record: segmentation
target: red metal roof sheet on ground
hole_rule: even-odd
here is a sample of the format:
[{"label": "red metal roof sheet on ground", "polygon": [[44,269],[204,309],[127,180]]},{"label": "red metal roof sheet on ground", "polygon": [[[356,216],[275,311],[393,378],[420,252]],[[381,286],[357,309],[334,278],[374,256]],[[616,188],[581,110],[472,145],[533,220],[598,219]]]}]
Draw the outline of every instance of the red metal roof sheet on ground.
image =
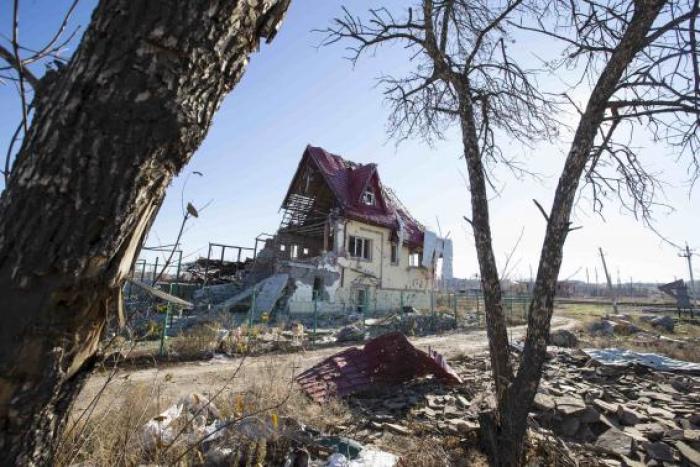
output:
[{"label": "red metal roof sheet on ground", "polygon": [[462,379],[451,369],[442,355],[433,351],[426,353],[414,347],[401,332],[392,332],[368,341],[362,349],[354,347],[339,352],[300,374],[296,379],[302,388],[310,397],[319,402],[324,402],[334,397],[342,397],[369,389],[376,384],[399,384],[414,378],[431,374],[445,384],[460,384]]}]

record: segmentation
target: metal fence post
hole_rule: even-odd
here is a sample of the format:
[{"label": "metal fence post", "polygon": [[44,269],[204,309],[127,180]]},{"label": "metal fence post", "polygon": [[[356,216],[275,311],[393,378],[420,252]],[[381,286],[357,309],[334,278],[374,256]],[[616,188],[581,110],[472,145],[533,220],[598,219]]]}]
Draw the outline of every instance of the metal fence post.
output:
[{"label": "metal fence post", "polygon": [[404,308],[404,297],[403,290],[400,290],[400,312],[404,313],[403,312]]},{"label": "metal fence post", "polygon": [[318,310],[317,297],[314,296],[313,301],[313,329],[312,340],[312,344],[314,347],[316,342],[317,324],[317,316]]},{"label": "metal fence post", "polygon": [[453,293],[453,307],[455,323],[455,326],[457,326],[458,322],[457,300],[457,292]]},{"label": "metal fence post", "polygon": [[256,304],[256,294],[257,292],[255,288],[253,288],[252,295],[251,305],[249,310],[248,323],[248,335],[250,336],[252,331],[253,321],[253,315]]},{"label": "metal fence post", "polygon": [[[169,301],[166,307],[166,311],[163,322],[162,329],[160,347],[160,355],[161,357],[165,355],[167,335],[168,322],[172,305]],[[173,287],[171,283],[169,291],[172,295],[172,289]]]}]

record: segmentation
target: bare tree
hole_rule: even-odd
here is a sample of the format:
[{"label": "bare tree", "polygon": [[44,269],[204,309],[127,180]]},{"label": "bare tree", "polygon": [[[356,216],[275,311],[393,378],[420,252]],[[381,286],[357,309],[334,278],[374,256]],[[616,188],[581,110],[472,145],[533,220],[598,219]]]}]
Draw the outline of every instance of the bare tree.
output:
[{"label": "bare tree", "polygon": [[[166,1],[104,0],[99,3],[77,50],[69,61],[39,78],[29,72],[15,33],[12,54],[3,46],[0,56],[7,64],[1,71],[4,79],[17,79],[22,96],[26,84],[35,91],[30,104],[24,96],[23,126],[26,130],[4,191],[0,197],[0,296],[2,300],[0,334],[0,465],[50,464],[55,441],[66,421],[68,410],[91,368],[106,319],[121,302],[121,287],[173,176],[181,170],[206,135],[214,112],[242,75],[250,53],[259,47],[260,38],[272,39],[290,0],[234,1]],[[55,50],[51,47],[36,57]]]},{"label": "bare tree", "polygon": [[[653,130],[653,135],[692,153],[697,144],[697,87],[695,31],[698,4],[673,3],[662,0],[625,0],[602,4],[589,0],[533,3],[522,0],[424,0],[415,8],[410,8],[398,19],[387,9],[370,10],[367,20],[346,13],[325,31],[327,44],[348,40],[351,61],[386,43],[402,43],[416,67],[408,76],[380,78],[393,111],[389,119],[389,132],[400,139],[418,134],[429,140],[441,137],[447,125],[459,123],[467,166],[472,214],[468,220],[473,229],[485,301],[487,329],[498,408],[481,416],[482,439],[495,465],[519,465],[522,461],[527,415],[541,377],[564,241],[571,228],[570,217],[581,178],[592,188],[595,207],[602,207],[602,195],[617,193],[636,212],[648,219],[655,197],[656,179],[643,169],[631,144],[612,136],[621,126],[638,127],[641,121]],[[499,163],[519,172],[526,170],[500,151],[498,141],[505,136],[526,143],[555,136],[556,123],[550,116],[557,106],[538,86],[535,73],[522,68],[509,52],[511,30],[530,29],[565,42],[570,48],[560,66],[583,59],[583,76],[592,83],[591,97],[582,112],[549,214],[537,203],[548,223],[530,307],[525,349],[516,372],[510,360],[500,281],[492,245],[487,190],[493,167]],[[671,82],[662,76],[667,67],[678,75]],[[551,13],[543,20],[538,20],[542,11]],[[614,167],[612,177],[603,166]]]}]

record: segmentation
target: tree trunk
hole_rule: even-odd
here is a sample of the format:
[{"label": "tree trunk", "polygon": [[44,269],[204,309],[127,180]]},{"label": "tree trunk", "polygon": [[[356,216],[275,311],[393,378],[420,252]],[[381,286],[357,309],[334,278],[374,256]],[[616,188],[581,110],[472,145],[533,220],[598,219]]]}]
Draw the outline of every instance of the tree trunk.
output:
[{"label": "tree trunk", "polygon": [[233,0],[185,1],[102,0],[95,10],[82,42],[68,65],[46,75],[36,93],[34,119],[18,155],[8,184],[0,199],[0,298],[2,302],[0,334],[0,465],[48,464],[72,403],[92,366],[105,322],[169,184],[198,148],[223,97],[240,80],[250,53],[259,46],[259,37],[272,38],[290,0]]},{"label": "tree trunk", "polygon": [[[513,377],[513,370],[510,362],[506,320],[503,310],[502,290],[494,254],[490,227],[488,198],[482,153],[479,147],[476,123],[471,97],[468,92],[469,83],[465,82],[459,93],[462,136],[468,173],[472,216],[471,222],[473,229],[481,277],[481,282],[484,298],[486,325],[494,384],[496,389],[497,411],[482,414],[480,419],[482,442],[497,465],[509,465],[504,459],[517,459],[517,453],[521,451],[522,438],[509,430],[511,426],[500,421],[503,416],[509,417],[510,410],[507,392]],[[493,448],[497,445],[510,447],[502,452]]]},{"label": "tree trunk", "polygon": [[570,226],[570,217],[579,183],[595,141],[596,135],[605,115],[605,110],[625,69],[643,48],[645,38],[664,4],[665,0],[639,0],[634,2],[635,13],[616,50],[612,53],[593,90],[585,111],[582,115],[560,178],[551,210],[542,249],[529,312],[527,335],[524,350],[516,376],[509,385],[505,397],[500,402],[497,417],[487,414],[482,417],[482,430],[489,430],[485,437],[493,458],[493,465],[504,466],[520,465],[523,460],[523,442],[527,427],[527,417],[540,381],[545,360],[557,281],[563,256],[563,248]]}]

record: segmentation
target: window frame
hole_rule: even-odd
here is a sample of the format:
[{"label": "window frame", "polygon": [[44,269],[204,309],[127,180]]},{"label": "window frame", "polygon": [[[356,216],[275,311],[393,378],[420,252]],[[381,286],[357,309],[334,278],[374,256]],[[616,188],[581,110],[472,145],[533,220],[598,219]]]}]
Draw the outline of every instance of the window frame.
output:
[{"label": "window frame", "polygon": [[[348,243],[347,250],[349,257],[365,261],[372,261],[372,239],[367,238],[354,235],[348,235]],[[358,242],[361,246],[359,248],[359,255],[357,255],[358,249]]]},{"label": "window frame", "polygon": [[376,196],[373,189],[371,188],[367,188],[363,193],[361,199],[361,200],[364,205],[371,206],[375,206],[376,204]]},{"label": "window frame", "polygon": [[399,265],[400,263],[400,249],[398,244],[394,242],[392,242],[390,248],[390,264],[395,265]]},{"label": "window frame", "polygon": [[[411,251],[409,254],[409,267],[417,268],[422,267],[422,252],[420,251]],[[417,264],[413,264],[413,258],[417,258]]]}]

